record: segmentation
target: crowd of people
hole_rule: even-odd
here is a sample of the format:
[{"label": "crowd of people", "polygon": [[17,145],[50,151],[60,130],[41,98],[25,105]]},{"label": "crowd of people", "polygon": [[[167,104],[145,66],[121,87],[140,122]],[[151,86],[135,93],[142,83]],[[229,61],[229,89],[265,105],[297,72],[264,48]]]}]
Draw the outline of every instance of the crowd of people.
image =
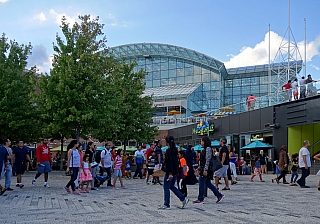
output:
[{"label": "crowd of people", "polygon": [[[191,145],[184,151],[177,147],[172,136],[165,137],[166,152],[162,151],[161,141],[154,141],[147,150],[146,145],[139,146],[132,159],[120,148],[114,150],[109,143],[105,143],[105,150],[97,151],[93,142],[89,142],[85,151],[76,140],[72,140],[67,147],[67,162],[66,175],[70,176],[70,180],[66,184],[63,190],[76,195],[96,190],[105,182],[108,187],[126,189],[122,178],[131,179],[132,164],[136,167],[133,178],[145,179],[146,184],[163,185],[164,193],[164,202],[158,209],[170,209],[170,191],[174,193],[182,203],[182,208],[186,207],[189,201],[187,185],[199,184],[198,197],[192,204],[202,204],[210,189],[217,198],[216,203],[220,203],[225,196],[219,191],[230,191],[229,180],[232,186],[239,181],[238,175],[247,172],[247,165],[243,158],[239,159],[234,149],[224,138],[220,139],[220,147],[211,148],[211,140],[207,137],[202,137],[201,144],[203,148],[197,156]],[[276,176],[272,181],[278,183],[283,179],[283,184],[289,184],[285,179],[290,165],[292,174],[290,185],[294,187],[298,185],[302,188],[310,188],[306,184],[306,178],[310,174],[311,158],[308,149],[310,143],[306,140],[298,153],[293,155],[290,161],[286,146],[282,146],[276,166]],[[23,188],[22,176],[27,168],[26,164],[31,159],[24,144],[21,140],[12,150],[10,139],[2,139],[0,149],[0,178],[5,177],[5,186],[0,185],[0,192],[1,196],[5,191],[12,191],[11,184],[12,168],[14,164],[17,177],[16,187]],[[31,184],[36,185],[37,180],[43,173],[44,179],[43,187],[49,188],[48,179],[51,171],[52,161],[48,139],[43,139],[41,144],[36,148],[37,166],[37,172]],[[250,181],[254,181],[255,176],[259,176],[261,182],[264,182],[261,175],[266,172],[266,158],[271,159],[262,152],[255,157],[253,172]],[[221,180],[224,180],[225,185],[221,190],[219,186]],[[320,153],[314,156],[314,160],[320,160]],[[301,175],[298,180],[298,169],[301,169]],[[320,190],[320,181],[317,189]],[[116,185],[118,180],[121,185]]]}]

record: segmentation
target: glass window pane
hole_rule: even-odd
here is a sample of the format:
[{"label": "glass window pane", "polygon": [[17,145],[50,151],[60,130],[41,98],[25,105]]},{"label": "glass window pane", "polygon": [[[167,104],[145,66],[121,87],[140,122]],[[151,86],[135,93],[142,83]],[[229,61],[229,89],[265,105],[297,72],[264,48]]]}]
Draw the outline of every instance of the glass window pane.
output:
[{"label": "glass window pane", "polygon": [[168,74],[168,70],[162,70],[161,73],[161,78],[168,78],[169,77]]},{"label": "glass window pane", "polygon": [[153,87],[160,87],[160,80],[153,80]]},{"label": "glass window pane", "polygon": [[184,78],[184,68],[179,68],[175,71],[177,71],[177,75],[178,77],[182,77],[183,76]]},{"label": "glass window pane", "polygon": [[193,76],[185,76],[185,84],[189,84],[193,83]]},{"label": "glass window pane", "polygon": [[175,69],[173,70],[169,70],[169,77],[171,78],[172,77],[176,77],[176,70]]},{"label": "glass window pane", "polygon": [[174,59],[169,59],[169,69],[176,69],[176,60]]},{"label": "glass window pane", "polygon": [[185,84],[184,76],[182,77],[177,77],[177,83],[178,85],[182,85]]}]

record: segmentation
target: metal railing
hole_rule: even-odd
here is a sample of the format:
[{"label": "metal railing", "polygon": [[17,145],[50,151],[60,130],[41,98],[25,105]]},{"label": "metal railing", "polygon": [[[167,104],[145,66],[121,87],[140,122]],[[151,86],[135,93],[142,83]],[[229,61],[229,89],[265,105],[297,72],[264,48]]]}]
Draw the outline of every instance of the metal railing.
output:
[{"label": "metal railing", "polygon": [[226,107],[230,107],[224,110],[218,109],[203,113],[201,117],[189,116],[191,117],[185,117],[184,118],[185,114],[170,116],[163,116],[153,117],[153,125],[180,125],[194,123],[198,123],[202,121],[205,121],[209,118],[214,118],[228,116],[254,110],[263,108],[291,101],[299,100],[315,96],[320,94],[320,80],[310,83],[286,90],[282,89],[278,91],[268,95],[257,97],[253,100],[247,100],[237,103],[224,106]]}]

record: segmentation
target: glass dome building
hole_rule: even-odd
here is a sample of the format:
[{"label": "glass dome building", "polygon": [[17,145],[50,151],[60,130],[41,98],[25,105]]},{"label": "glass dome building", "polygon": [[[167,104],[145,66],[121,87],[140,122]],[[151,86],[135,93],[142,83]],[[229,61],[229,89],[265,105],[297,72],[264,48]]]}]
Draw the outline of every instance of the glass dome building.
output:
[{"label": "glass dome building", "polygon": [[[175,110],[184,115],[181,117],[190,117],[192,114],[213,111],[224,106],[231,105],[235,108],[236,112],[242,112],[246,110],[245,104],[240,105],[239,102],[245,102],[247,97],[251,94],[261,98],[257,106],[261,108],[269,105],[271,101],[279,103],[285,100],[284,97],[279,98],[279,95],[268,95],[269,92],[273,93],[278,91],[284,83],[279,83],[277,70],[285,72],[285,64],[271,64],[272,68],[270,73],[271,80],[268,80],[269,65],[260,65],[237,68],[226,69],[223,62],[199,52],[181,47],[166,44],[152,43],[137,43],[118,46],[109,49],[109,54],[120,60],[124,58],[129,63],[136,61],[138,65],[134,68],[136,72],[142,69],[147,72],[145,80],[146,86],[145,95],[149,95],[153,97],[153,103],[156,108],[155,116],[166,116],[168,111]],[[303,62],[293,63],[291,78],[295,77],[301,70]]]},{"label": "glass dome building", "polygon": [[110,48],[110,54],[119,59],[125,58],[128,63],[135,61],[139,64],[135,68],[136,72],[142,69],[147,72],[146,79],[146,89],[145,94],[152,95],[154,100],[154,104],[157,108],[156,115],[160,116],[165,115],[166,111],[176,110],[187,116],[200,111],[209,111],[220,107],[224,105],[223,99],[224,81],[227,75],[227,70],[222,62],[206,55],[192,50],[176,46],[166,44],[148,43],[138,43],[119,46]]}]

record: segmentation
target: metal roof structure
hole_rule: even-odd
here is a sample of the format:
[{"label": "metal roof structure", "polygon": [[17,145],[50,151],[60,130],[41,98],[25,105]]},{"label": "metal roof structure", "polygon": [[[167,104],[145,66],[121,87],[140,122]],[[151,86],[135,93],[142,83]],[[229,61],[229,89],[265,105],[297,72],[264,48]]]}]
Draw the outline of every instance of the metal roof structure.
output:
[{"label": "metal roof structure", "polygon": [[196,84],[177,85],[173,87],[171,86],[165,86],[153,88],[146,88],[142,96],[151,96],[154,98],[170,98],[170,96],[175,97],[177,96],[181,98],[186,97],[187,97],[198,88],[201,84],[202,83],[194,83]]},{"label": "metal roof structure", "polygon": [[143,57],[146,58],[151,58],[155,56],[162,56],[178,58],[189,61],[201,64],[209,67],[218,71],[225,70],[224,63],[204,54],[200,53],[196,51],[181,47],[167,44],[153,43],[135,43],[133,44],[122,45],[118,46],[109,48],[109,54],[119,59],[124,58],[128,59],[131,58]]}]

